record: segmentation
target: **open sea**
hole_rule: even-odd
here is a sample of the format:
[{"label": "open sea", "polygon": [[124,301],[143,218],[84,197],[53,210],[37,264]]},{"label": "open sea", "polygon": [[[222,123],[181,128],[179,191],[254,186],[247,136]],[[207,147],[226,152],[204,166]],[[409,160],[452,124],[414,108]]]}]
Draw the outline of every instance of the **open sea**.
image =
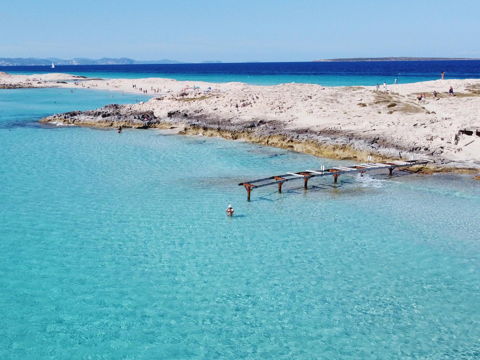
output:
[{"label": "open sea", "polygon": [[153,77],[172,78],[178,80],[220,82],[241,82],[260,85],[271,85],[291,82],[320,84],[326,86],[374,85],[386,83],[391,84],[397,79],[398,83],[408,83],[439,79],[442,71],[446,72],[446,78],[480,78],[480,60],[468,60],[464,61],[387,61],[357,62],[307,62],[285,63],[223,63],[191,64],[130,65],[63,66],[56,66],[55,70],[47,66],[15,67],[0,66],[0,71],[22,74],[43,73],[51,72],[70,73],[90,77],[113,78],[138,78]]},{"label": "open sea", "polygon": [[[0,91],[0,314],[0,359],[260,359],[264,360],[361,359],[480,359],[480,183],[469,176],[449,175],[421,176],[397,172],[395,176],[340,177],[337,186],[329,179],[309,181],[313,188],[304,192],[302,182],[285,184],[283,195],[270,188],[254,190],[250,204],[239,181],[276,174],[347,163],[277,149],[213,138],[175,136],[152,130],[97,130],[85,128],[39,126],[38,119],[53,113],[94,108],[110,103],[126,103],[144,100],[142,96],[80,89],[21,89]],[[305,77],[342,82],[347,78],[330,75],[269,75],[248,82],[258,83]],[[124,76],[126,70],[85,70],[84,74]],[[228,219],[223,211],[230,202],[237,215]],[[227,82],[227,74],[197,74],[199,78],[217,77]],[[379,75],[343,75],[357,81]],[[236,74],[236,80],[254,77]],[[164,75],[149,68],[148,74]],[[57,71],[72,72],[60,66]]]}]

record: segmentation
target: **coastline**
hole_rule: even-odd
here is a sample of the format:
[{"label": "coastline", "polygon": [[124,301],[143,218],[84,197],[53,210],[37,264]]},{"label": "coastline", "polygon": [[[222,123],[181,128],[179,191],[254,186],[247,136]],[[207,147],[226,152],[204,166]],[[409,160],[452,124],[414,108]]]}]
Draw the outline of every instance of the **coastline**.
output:
[{"label": "coastline", "polygon": [[[402,159],[415,159],[416,154],[385,143],[382,147],[374,149],[365,139],[354,139],[343,134],[331,132],[328,134],[316,133],[307,129],[293,130],[282,128],[280,123],[259,121],[235,124],[202,118],[189,118],[172,116],[167,119],[156,118],[152,111],[142,112],[131,109],[131,105],[108,105],[99,109],[88,111],[79,111],[53,115],[39,120],[43,124],[54,126],[74,126],[104,129],[117,129],[118,127],[134,129],[157,129],[167,131],[171,134],[190,136],[220,137],[231,141],[244,141],[261,145],[279,148],[325,158],[363,162],[370,160],[381,162]],[[480,174],[479,169],[459,166],[444,166],[436,164],[434,160],[423,156],[432,162],[427,165],[413,167],[410,171],[426,174],[450,172],[461,174]]]},{"label": "coastline", "polygon": [[[480,122],[476,117],[480,103],[480,80],[442,80],[411,84],[393,85],[378,90],[373,87],[325,87],[307,84],[287,84],[272,86],[259,86],[236,83],[219,84],[154,78],[146,79],[81,79],[67,74],[25,75],[0,75],[0,86],[80,88],[118,91],[155,96],[148,101],[137,104],[103,108],[91,111],[59,114],[42,119],[42,123],[96,127],[175,128],[179,134],[188,135],[219,136],[227,139],[247,141],[323,157],[364,161],[370,156],[379,161],[385,160],[421,158],[432,162],[424,172],[450,171],[479,174],[480,170]],[[447,96],[446,91],[451,86],[456,90],[456,96]],[[416,100],[420,93],[424,99]]]}]

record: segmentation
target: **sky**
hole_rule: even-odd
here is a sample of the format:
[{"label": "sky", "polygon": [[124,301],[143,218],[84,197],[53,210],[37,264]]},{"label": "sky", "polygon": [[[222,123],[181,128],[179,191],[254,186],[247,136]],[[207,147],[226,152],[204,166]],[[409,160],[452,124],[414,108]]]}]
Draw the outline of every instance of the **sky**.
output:
[{"label": "sky", "polygon": [[233,62],[256,61],[307,61],[326,58],[402,56],[427,57],[480,57],[480,0],[472,0],[244,0],[41,0],[0,0],[0,57],[57,57],[61,58],[86,57],[94,58],[109,57],[128,57],[140,60],[172,59],[187,62],[216,61]]}]

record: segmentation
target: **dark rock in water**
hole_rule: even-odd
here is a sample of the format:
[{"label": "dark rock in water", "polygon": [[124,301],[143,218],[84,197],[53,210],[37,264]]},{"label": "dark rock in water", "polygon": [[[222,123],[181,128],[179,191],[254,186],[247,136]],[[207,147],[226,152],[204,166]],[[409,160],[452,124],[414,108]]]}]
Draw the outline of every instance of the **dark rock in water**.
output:
[{"label": "dark rock in water", "polygon": [[67,125],[91,126],[104,127],[111,127],[118,126],[138,128],[148,128],[160,123],[160,119],[155,116],[153,111],[137,111],[126,105],[111,104],[99,109],[88,111],[75,111],[49,116],[41,121],[45,123],[51,123],[58,122]]},{"label": "dark rock in water", "polygon": [[29,83],[22,83],[16,84],[4,83],[0,83],[0,89],[14,89],[31,88],[33,84]]}]

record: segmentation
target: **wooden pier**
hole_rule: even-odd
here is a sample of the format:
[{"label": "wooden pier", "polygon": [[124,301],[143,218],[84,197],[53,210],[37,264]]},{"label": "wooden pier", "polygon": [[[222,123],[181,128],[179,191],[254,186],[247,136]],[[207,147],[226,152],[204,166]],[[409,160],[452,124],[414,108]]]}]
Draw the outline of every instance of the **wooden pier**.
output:
[{"label": "wooden pier", "polygon": [[340,175],[352,175],[356,173],[364,174],[365,173],[384,169],[389,171],[389,175],[392,176],[395,168],[405,168],[420,165],[424,165],[429,162],[426,160],[410,160],[408,161],[396,161],[381,163],[367,163],[344,167],[346,166],[340,166],[327,169],[313,170],[308,170],[297,172],[288,172],[284,174],[240,183],[239,186],[244,186],[247,192],[247,200],[250,201],[251,197],[251,193],[253,189],[274,185],[278,185],[278,192],[282,193],[282,187],[285,182],[304,179],[304,189],[308,189],[308,183],[311,178],[318,177],[333,176],[333,183],[337,183]]}]

